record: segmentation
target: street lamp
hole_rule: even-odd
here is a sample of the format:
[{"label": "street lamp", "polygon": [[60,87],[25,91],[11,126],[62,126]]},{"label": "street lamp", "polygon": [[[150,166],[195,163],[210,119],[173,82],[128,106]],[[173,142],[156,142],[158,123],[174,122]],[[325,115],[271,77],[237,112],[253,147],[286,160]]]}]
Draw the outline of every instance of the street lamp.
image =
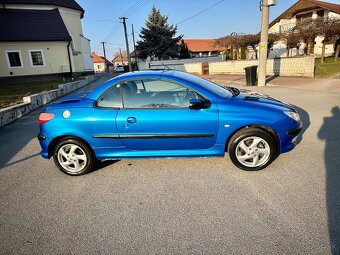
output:
[{"label": "street lamp", "polygon": [[277,4],[277,0],[262,0],[264,1],[260,1],[260,9],[262,12],[261,36],[261,38],[259,46],[259,71],[258,86],[265,86],[266,84],[266,73],[267,55],[268,41],[269,11],[269,7]]}]

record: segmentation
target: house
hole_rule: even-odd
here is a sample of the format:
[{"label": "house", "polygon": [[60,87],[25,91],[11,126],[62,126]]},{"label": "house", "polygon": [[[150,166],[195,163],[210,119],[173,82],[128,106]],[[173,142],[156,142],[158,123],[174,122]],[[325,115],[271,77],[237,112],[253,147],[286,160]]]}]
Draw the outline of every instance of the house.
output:
[{"label": "house", "polygon": [[[113,60],[112,61],[112,62],[116,68],[117,65],[121,65],[126,66],[128,65],[128,59],[126,55],[126,53],[124,54],[115,56]],[[132,51],[131,55],[133,53]]]},{"label": "house", "polygon": [[99,72],[112,72],[114,67],[112,63],[104,57],[102,56],[97,55],[95,52],[92,52],[91,57],[92,57],[94,70],[96,73]]},{"label": "house", "polygon": [[0,80],[20,78],[21,80],[25,78],[29,79],[42,76],[55,77],[69,75],[78,75],[86,73],[93,73],[93,64],[91,56],[90,44],[90,40],[83,35],[81,20],[84,16],[84,10],[75,0],[1,0],[0,11]]},{"label": "house", "polygon": [[224,49],[226,48],[220,46],[216,46],[215,43],[216,40],[212,39],[184,39],[184,44],[185,42],[187,46],[192,57],[203,57],[218,56],[227,49]]},{"label": "house", "polygon": [[[269,33],[283,33],[287,32],[291,30],[300,22],[306,19],[329,18],[340,18],[340,5],[321,1],[313,0],[299,0],[293,5],[270,23],[269,26]],[[270,57],[279,57],[287,55],[286,46],[283,42],[279,42],[274,45],[273,49],[270,53]],[[315,56],[321,55],[323,37],[316,37],[313,52]],[[334,46],[335,45],[331,44],[326,45],[325,55],[330,55],[334,54]],[[297,49],[294,50],[293,55],[303,54],[303,48],[307,46],[303,43],[299,50],[302,51],[299,53]]]}]

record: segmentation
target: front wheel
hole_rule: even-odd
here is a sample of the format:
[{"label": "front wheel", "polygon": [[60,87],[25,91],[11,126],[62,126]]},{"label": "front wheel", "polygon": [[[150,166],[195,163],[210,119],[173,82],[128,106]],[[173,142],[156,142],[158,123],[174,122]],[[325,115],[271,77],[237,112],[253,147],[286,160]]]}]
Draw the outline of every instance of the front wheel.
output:
[{"label": "front wheel", "polygon": [[228,150],[230,158],[234,164],[239,168],[243,170],[252,171],[260,170],[268,166],[274,161],[277,156],[277,147],[275,141],[271,135],[261,129],[249,127],[241,130],[234,134],[230,141]]},{"label": "front wheel", "polygon": [[94,166],[95,162],[95,158],[93,153],[91,149],[83,142],[79,140],[72,138],[67,138],[60,141],[55,147],[53,154],[54,161],[57,167],[63,172],[70,175],[82,175],[87,173],[91,171]]}]

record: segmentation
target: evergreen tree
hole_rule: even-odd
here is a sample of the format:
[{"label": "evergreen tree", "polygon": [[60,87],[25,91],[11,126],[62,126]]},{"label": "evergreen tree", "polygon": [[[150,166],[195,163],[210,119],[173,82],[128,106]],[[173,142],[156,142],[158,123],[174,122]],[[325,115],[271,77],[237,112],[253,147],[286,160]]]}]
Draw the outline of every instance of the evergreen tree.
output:
[{"label": "evergreen tree", "polygon": [[162,60],[163,59],[169,59],[169,57],[178,57],[179,46],[178,42],[183,36],[174,37],[177,31],[177,26],[173,25],[169,25],[167,21],[169,17],[161,15],[160,11],[153,6],[151,11],[146,22],[146,26],[141,29],[140,36],[141,40],[137,42],[136,48],[138,53],[138,57],[145,60],[148,56],[153,57],[157,57]]},{"label": "evergreen tree", "polygon": [[186,44],[182,38],[180,48],[179,59],[186,59],[191,58],[191,56],[188,48]]}]

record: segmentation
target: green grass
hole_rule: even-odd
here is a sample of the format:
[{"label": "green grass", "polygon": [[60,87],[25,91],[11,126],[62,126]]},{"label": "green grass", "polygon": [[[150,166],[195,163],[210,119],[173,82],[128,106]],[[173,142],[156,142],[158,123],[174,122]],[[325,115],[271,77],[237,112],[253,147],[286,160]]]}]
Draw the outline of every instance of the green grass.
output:
[{"label": "green grass", "polygon": [[[32,82],[28,82],[1,84],[0,87],[0,108],[3,108],[23,102],[23,97],[41,92],[50,90],[57,89],[59,84],[66,83],[57,79],[56,81],[44,81]],[[65,82],[70,82],[69,80]]]},{"label": "green grass", "polygon": [[334,62],[334,57],[326,57],[324,63],[321,63],[321,59],[319,58],[315,59],[315,78],[329,78],[337,74],[340,74],[340,59],[339,57],[337,62]]}]

